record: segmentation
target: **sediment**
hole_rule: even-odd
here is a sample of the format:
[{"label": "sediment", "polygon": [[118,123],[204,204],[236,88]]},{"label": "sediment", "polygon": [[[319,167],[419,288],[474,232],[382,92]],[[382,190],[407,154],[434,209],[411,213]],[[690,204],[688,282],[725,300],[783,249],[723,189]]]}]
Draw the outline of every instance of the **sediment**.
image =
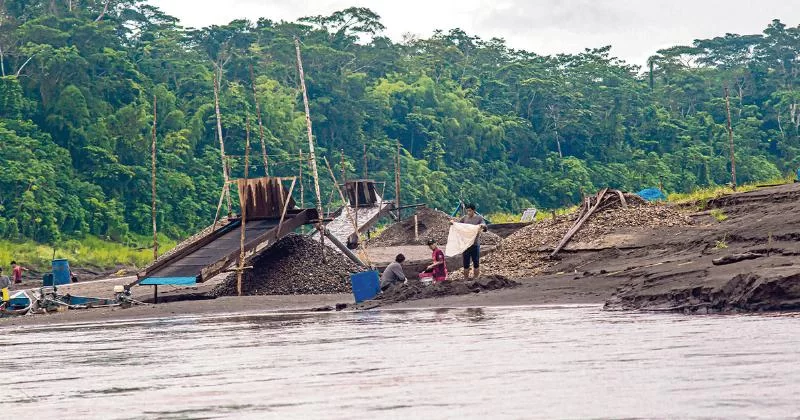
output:
[{"label": "sediment", "polygon": [[[352,274],[363,270],[340,253],[327,246],[324,247],[325,262],[323,262],[320,242],[303,235],[290,234],[260,253],[253,256],[247,260],[246,266],[253,266],[243,274],[243,295],[283,295],[348,293],[352,291],[349,278]],[[237,279],[235,273],[231,273],[226,279],[209,293],[214,296],[232,296],[237,294]]]}]

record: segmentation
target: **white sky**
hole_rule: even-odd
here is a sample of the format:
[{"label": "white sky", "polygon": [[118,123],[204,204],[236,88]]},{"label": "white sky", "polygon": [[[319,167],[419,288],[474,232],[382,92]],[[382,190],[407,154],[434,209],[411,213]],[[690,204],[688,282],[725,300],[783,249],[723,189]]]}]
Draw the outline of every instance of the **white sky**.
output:
[{"label": "white sky", "polygon": [[352,6],[368,7],[381,16],[381,21],[387,28],[384,34],[397,41],[406,31],[426,38],[436,29],[448,30],[457,27],[487,40],[493,37],[505,38],[509,46],[542,54],[575,53],[587,48],[613,45],[612,53],[633,64],[642,65],[656,50],[676,45],[686,45],[699,38],[709,38],[730,33],[747,34],[760,33],[774,19],[779,19],[788,26],[797,26],[800,22],[800,5],[796,0],[400,0],[151,0],[151,4],[180,19],[185,27],[198,27],[226,23],[239,18],[256,19],[263,17],[276,21],[282,20],[293,21],[302,16],[323,15]]}]

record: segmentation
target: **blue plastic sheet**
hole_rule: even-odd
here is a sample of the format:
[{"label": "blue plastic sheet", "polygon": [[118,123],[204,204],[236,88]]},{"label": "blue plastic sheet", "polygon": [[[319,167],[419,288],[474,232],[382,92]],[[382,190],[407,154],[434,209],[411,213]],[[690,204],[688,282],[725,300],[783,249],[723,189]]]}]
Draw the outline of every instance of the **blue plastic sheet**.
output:
[{"label": "blue plastic sheet", "polygon": [[648,201],[663,201],[667,199],[666,195],[660,190],[656,188],[648,188],[644,189],[636,194]]}]

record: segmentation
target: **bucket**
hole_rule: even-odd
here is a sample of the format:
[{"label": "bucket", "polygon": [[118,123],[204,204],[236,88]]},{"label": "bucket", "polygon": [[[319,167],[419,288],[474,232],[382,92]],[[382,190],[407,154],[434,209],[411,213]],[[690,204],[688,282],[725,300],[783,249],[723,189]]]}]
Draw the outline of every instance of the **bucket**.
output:
[{"label": "bucket", "polygon": [[360,303],[366,300],[369,300],[375,297],[380,291],[379,275],[377,271],[368,271],[351,275],[350,278],[354,297],[356,303]]},{"label": "bucket", "polygon": [[70,270],[68,262],[66,259],[58,259],[52,261],[53,285],[59,285],[70,284],[71,282]]},{"label": "bucket", "polygon": [[53,274],[51,273],[46,273],[42,276],[43,282],[43,286],[48,287],[53,286]]}]

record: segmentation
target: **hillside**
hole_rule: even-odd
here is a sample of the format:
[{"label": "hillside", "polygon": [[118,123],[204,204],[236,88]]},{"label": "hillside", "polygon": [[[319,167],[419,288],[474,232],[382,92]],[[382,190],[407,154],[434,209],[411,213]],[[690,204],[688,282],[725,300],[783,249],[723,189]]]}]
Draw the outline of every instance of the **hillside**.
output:
[{"label": "hillside", "polygon": [[[730,182],[724,87],[729,86],[739,183],[774,178],[800,166],[800,29],[772,21],[761,34],[722,36],[655,52],[645,70],[615,59],[611,47],[589,49],[578,55],[543,56],[507,47],[502,40],[477,38],[457,29],[439,32],[428,38],[393,42],[384,36],[380,17],[365,8],[350,8],[330,15],[304,18],[296,22],[275,22],[266,17],[199,29],[183,29],[177,20],[144,2],[133,0],[79,2],[0,1],[0,237],[50,243],[91,234],[119,241],[150,230],[150,148],[154,97],[157,102],[159,224],[169,237],[182,237],[212,221],[222,182],[213,93],[214,74],[221,77],[222,132],[233,176],[241,176],[247,120],[254,146],[250,176],[265,174],[253,90],[261,110],[270,175],[295,175],[303,163],[298,154],[307,147],[293,43],[294,36],[301,40],[318,152],[337,166],[343,149],[348,177],[367,175],[387,184],[385,195],[393,198],[393,158],[398,141],[402,148],[403,203],[426,202],[431,208],[452,209],[459,198],[478,203],[481,211],[517,211],[528,206],[554,208],[577,202],[582,192],[606,186],[632,191],[662,183],[669,192]],[[322,178],[323,196],[328,197],[332,182]],[[307,184],[305,202],[313,202],[311,184]]]}]

